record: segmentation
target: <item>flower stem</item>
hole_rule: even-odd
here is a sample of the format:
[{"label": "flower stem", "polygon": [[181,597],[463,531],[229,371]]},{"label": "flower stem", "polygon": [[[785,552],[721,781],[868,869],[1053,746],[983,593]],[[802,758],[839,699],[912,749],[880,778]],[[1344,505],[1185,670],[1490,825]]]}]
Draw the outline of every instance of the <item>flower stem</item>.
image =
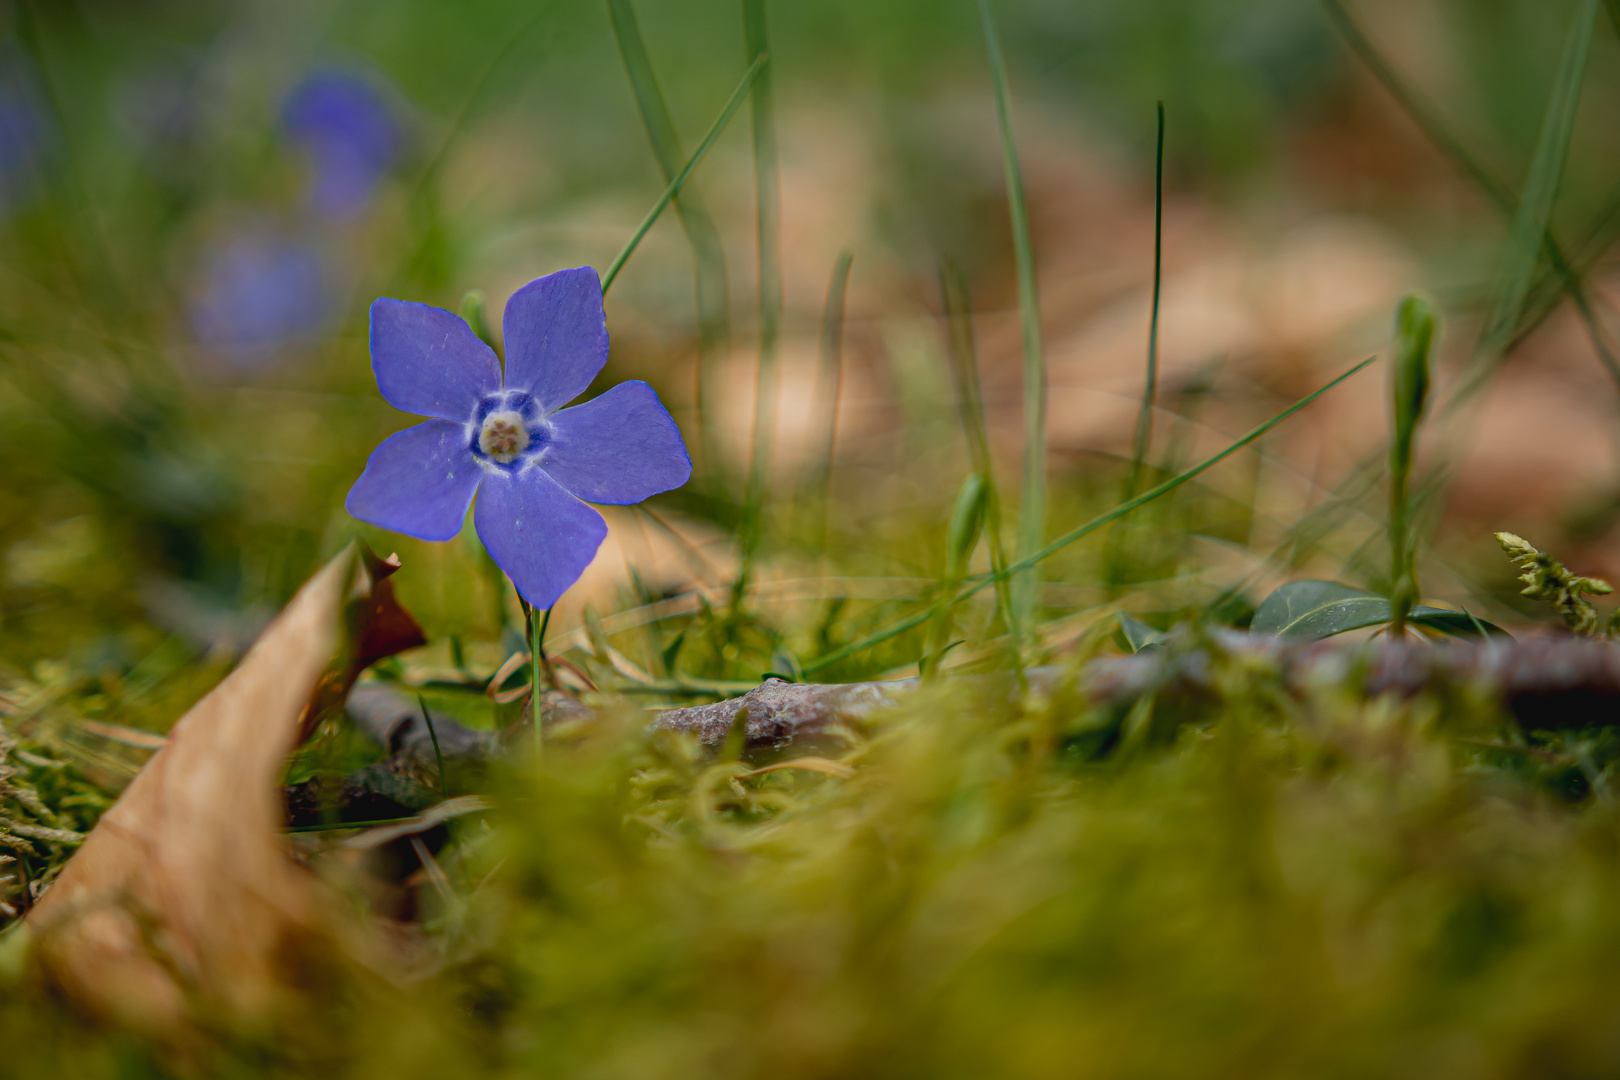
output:
[{"label": "flower stem", "polygon": [[551,666],[544,652],[544,636],[551,616],[552,608],[546,608],[538,621],[533,608],[525,604],[530,635],[531,657],[531,702],[534,730],[534,740],[537,764],[541,758],[543,749],[542,698],[542,675],[547,683],[553,683]]}]

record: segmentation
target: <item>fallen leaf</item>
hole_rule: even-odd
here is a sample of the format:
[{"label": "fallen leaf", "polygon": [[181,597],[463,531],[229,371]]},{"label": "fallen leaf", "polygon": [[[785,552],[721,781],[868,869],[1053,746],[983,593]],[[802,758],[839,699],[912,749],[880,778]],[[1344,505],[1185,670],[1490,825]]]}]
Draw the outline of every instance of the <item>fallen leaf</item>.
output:
[{"label": "fallen leaf", "polygon": [[25,921],[35,940],[38,970],[50,984],[92,1013],[162,1032],[184,1023],[199,1004],[213,1017],[259,1017],[294,985],[309,963],[327,963],[343,930],[335,922],[343,905],[322,902],[322,885],[292,859],[284,839],[280,779],[285,762],[331,700],[340,701],[362,666],[423,640],[419,626],[395,601],[387,577],[398,567],[352,546],[312,577],[267,628],[233,672],[176,723],[165,742],[102,819]]}]

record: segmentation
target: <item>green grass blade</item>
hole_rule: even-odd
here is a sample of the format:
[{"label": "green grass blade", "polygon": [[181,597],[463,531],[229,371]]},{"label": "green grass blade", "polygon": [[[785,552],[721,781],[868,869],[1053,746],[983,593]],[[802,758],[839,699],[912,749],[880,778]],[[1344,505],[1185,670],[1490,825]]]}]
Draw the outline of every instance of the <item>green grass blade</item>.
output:
[{"label": "green grass blade", "polygon": [[[1510,230],[1500,275],[1501,291],[1476,365],[1491,364],[1513,337],[1521,315],[1561,181],[1573,130],[1600,0],[1581,0],[1570,30],[1523,191]],[[1479,382],[1477,376],[1458,389],[1459,398]]]},{"label": "green grass blade", "polygon": [[695,169],[724,130],[754,84],[762,75],[768,63],[768,57],[762,54],[756,58],[745,74],[721,113],[715,120],[692,156],[670,181],[663,194],[648,213],[604,274],[602,288],[605,295],[629,258],[666,208],[675,200]]},{"label": "green grass blade", "polygon": [[[965,283],[956,267],[945,261],[940,270],[942,298],[947,321],[948,354],[956,387],[959,413],[973,471],[982,478],[986,491],[985,522],[992,568],[999,573],[1006,565],[1007,558],[1002,531],[1002,507],[989,441],[982,386],[980,381],[971,308]],[[1008,583],[1002,578],[997,585],[997,603],[1010,635],[1014,618]]]},{"label": "green grass blade", "polygon": [[[750,577],[763,526],[762,517],[772,451],[777,383],[777,366],[783,293],[778,237],[780,198],[772,74],[766,69],[754,83],[750,92],[754,175],[756,192],[756,231],[759,339],[752,438],[742,529],[742,561],[733,600],[739,601]],[[751,60],[769,54],[769,38],[764,0],[743,0],[745,47]]]},{"label": "green grass blade", "polygon": [[[1024,430],[1024,453],[1017,548],[1021,556],[1028,556],[1040,545],[1045,529],[1046,491],[1046,374],[1040,322],[1038,288],[1022,175],[1011,120],[1005,63],[989,0],[980,0],[979,6],[991,72],[1001,142],[1010,219],[1015,249],[1024,357],[1023,388]],[[1033,619],[1037,579],[1032,569],[1012,582],[1013,616],[1015,625],[1009,628],[1017,642]]]},{"label": "green grass blade", "polygon": [[[659,85],[630,0],[607,0],[610,19],[639,113],[666,184],[674,180],[685,157],[668,105]],[[706,355],[723,352],[729,342],[729,291],[725,255],[717,228],[694,192],[689,192],[676,203],[677,214],[693,251],[700,351]],[[699,393],[701,402],[701,371]]]},{"label": "green grass blade", "polygon": [[[953,603],[959,603],[1000,581],[1027,570],[1071,544],[1190,481],[1263,436],[1272,429],[1376,361],[1375,355],[1357,364],[1333,380],[1262,423],[1215,455],[1068,532],[999,572],[981,576],[958,593]],[[929,606],[804,665],[807,676],[875,646],[921,624],[930,618],[934,609]]]},{"label": "green grass blade", "polygon": [[829,283],[822,321],[819,362],[815,394],[816,415],[825,414],[825,435],[819,456],[809,464],[814,476],[807,479],[803,486],[807,494],[816,494],[823,509],[823,536],[837,434],[837,417],[842,391],[842,355],[847,287],[854,254],[846,249],[836,259]]},{"label": "green grass blade", "polygon": [[[1339,0],[1321,0],[1329,16],[1350,50],[1355,54],[1429,140],[1487,196],[1504,216],[1514,219],[1520,203],[1510,187],[1471,152],[1434,110],[1408,85],[1369,40]],[[1589,299],[1582,270],[1573,265],[1549,229],[1543,232],[1542,243],[1552,270],[1575,305],[1596,354],[1611,378],[1620,385],[1620,360]],[[1509,351],[1526,330],[1521,298],[1521,313],[1514,326],[1513,338],[1502,345],[1503,351]],[[1620,21],[1620,0],[1606,0],[1612,18]]]},{"label": "green grass blade", "polygon": [[1404,113],[1418,126],[1428,140],[1460,169],[1505,213],[1512,214],[1518,203],[1511,188],[1474,156],[1435,111],[1398,75],[1393,67],[1370,41],[1339,0],[1320,0],[1330,19],[1348,47],[1395,100]]},{"label": "green grass blade", "polygon": [[1152,293],[1149,338],[1144,388],[1135,431],[1132,466],[1126,497],[1135,495],[1151,438],[1153,409],[1156,396],[1158,365],[1158,345],[1162,274],[1163,188],[1165,131],[1165,111],[1162,99],[1157,104],[1157,129],[1155,183],[1154,254]]}]

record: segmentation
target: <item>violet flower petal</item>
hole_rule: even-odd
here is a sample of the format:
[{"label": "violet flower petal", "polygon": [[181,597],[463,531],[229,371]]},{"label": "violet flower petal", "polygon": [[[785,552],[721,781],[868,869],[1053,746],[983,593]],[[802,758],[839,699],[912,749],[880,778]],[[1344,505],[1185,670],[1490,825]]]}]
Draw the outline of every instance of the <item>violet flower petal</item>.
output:
[{"label": "violet flower petal", "polygon": [[423,304],[380,298],[371,305],[370,350],[379,391],[392,406],[407,412],[462,422],[469,421],[480,399],[498,392],[501,386],[499,363],[493,351],[453,312]]},{"label": "violet flower petal", "polygon": [[681,485],[689,479],[693,467],[678,427],[649,384],[637,379],[616,385],[593,400],[550,415],[551,438],[540,466],[565,489],[586,501],[626,506]]},{"label": "violet flower petal", "polygon": [[540,469],[532,467],[515,474],[496,469],[485,476],[473,515],[477,531],[488,553],[512,580],[520,596],[536,608],[549,608],[579,577],[592,560],[608,529],[601,515],[563,489]]},{"label": "violet flower petal", "polygon": [[351,515],[370,524],[425,540],[444,541],[457,535],[484,471],[468,449],[465,426],[436,418],[390,436],[372,452],[365,469],[348,494],[344,505]]},{"label": "violet flower petal", "polygon": [[511,296],[504,310],[503,323],[506,363],[505,388],[527,390],[546,412],[559,409],[585,390],[606,362],[609,346],[600,282],[594,269],[587,266],[560,271],[531,281]]}]

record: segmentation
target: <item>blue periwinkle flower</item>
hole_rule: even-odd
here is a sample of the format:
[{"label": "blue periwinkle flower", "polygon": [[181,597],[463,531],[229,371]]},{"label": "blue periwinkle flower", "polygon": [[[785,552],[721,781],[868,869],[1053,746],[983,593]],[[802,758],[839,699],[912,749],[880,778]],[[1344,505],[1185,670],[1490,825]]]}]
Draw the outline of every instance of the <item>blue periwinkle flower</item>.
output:
[{"label": "blue periwinkle flower", "polygon": [[607,533],[605,521],[587,502],[626,506],[681,485],[690,477],[691,463],[679,430],[650,385],[627,380],[584,404],[563,408],[587,388],[607,360],[608,342],[599,277],[589,266],[556,272],[526,284],[511,297],[504,312],[505,374],[495,354],[457,314],[427,305],[383,298],[371,305],[371,362],[381,395],[396,408],[432,419],[391,436],[378,446],[346,498],[346,509],[361,521],[427,540],[446,541],[457,534],[476,491],[475,527],[486,549],[530,605],[547,609],[581,576]]},{"label": "blue periwinkle flower", "polygon": [[350,72],[333,69],[312,73],[292,91],[283,105],[283,121],[290,137],[309,153],[314,173],[310,197],[316,211],[338,222],[350,219],[363,210],[398,152],[401,132],[390,106],[369,80]]},{"label": "blue periwinkle flower", "polygon": [[[33,192],[44,162],[45,130],[27,80],[23,78],[20,68],[8,74],[0,68],[0,214],[22,204]],[[9,57],[0,55],[0,65],[14,62]]]},{"label": "blue periwinkle flower", "polygon": [[195,333],[206,348],[225,357],[232,366],[245,371],[263,365],[287,345],[312,337],[324,326],[328,312],[327,283],[320,254],[309,244],[261,229],[251,231],[210,254],[205,287],[189,312]]}]

